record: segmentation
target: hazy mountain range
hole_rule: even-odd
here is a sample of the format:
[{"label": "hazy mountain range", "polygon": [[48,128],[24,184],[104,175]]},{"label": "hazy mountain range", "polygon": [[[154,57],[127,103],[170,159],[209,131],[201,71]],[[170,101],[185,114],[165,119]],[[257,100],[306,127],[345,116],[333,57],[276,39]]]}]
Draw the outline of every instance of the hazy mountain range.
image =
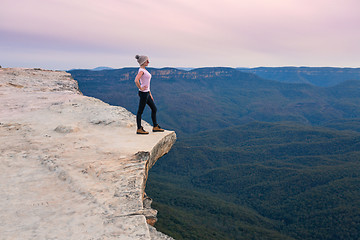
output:
[{"label": "hazy mountain range", "polygon": [[342,82],[352,80],[360,80],[360,68],[345,68],[323,67],[272,67],[274,68],[266,67],[261,67],[257,68],[237,68],[240,70],[246,72],[253,73],[263,78],[273,80],[284,82],[295,83],[306,83],[311,84],[317,86],[334,86]]}]

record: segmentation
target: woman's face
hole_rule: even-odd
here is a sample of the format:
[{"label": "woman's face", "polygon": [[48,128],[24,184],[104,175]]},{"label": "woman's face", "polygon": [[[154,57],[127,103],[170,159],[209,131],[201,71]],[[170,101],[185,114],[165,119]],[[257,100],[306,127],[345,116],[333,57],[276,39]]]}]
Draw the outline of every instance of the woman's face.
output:
[{"label": "woman's face", "polygon": [[148,66],[150,62],[148,61],[150,60],[146,60],[141,66],[145,66],[144,67]]}]

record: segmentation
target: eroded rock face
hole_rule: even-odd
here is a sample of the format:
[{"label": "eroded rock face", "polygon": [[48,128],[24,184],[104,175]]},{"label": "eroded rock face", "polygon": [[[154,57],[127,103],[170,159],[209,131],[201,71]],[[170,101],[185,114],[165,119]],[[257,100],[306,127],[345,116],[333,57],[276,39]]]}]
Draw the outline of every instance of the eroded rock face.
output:
[{"label": "eroded rock face", "polygon": [[[149,207],[149,200],[145,194],[145,188],[148,171],[158,159],[169,151],[176,139],[175,133],[171,131],[146,135],[135,135],[136,127],[135,116],[122,107],[111,106],[93,98],[83,96],[79,91],[77,84],[68,73],[29,69],[2,69],[0,71],[0,172],[0,225],[1,239],[170,239],[158,232],[146,223],[146,215],[150,224],[156,217],[156,211]],[[144,122],[144,128],[151,131],[151,126]]]}]

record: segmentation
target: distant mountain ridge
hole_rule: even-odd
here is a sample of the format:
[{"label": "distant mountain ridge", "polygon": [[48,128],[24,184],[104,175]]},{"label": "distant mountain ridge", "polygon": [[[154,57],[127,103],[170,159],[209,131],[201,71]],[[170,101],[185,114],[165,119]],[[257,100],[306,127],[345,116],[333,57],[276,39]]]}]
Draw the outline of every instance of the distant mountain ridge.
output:
[{"label": "distant mountain ridge", "polygon": [[325,67],[260,67],[256,68],[236,68],[241,71],[255,74],[263,78],[282,82],[295,83],[304,83],[325,87],[330,86],[334,86],[342,82],[350,80],[360,80],[360,68],[347,68]]},{"label": "distant mountain ridge", "polygon": [[[199,69],[235,69],[247,73],[251,73],[265,79],[282,82],[289,83],[300,83],[309,84],[322,87],[327,87],[334,86],[341,83],[346,81],[353,80],[360,81],[360,68],[350,68],[328,67],[267,67],[245,68],[237,67],[239,68],[217,67],[191,68],[192,67],[178,67],[174,68],[168,67],[163,68],[148,68],[159,70],[174,69],[187,72],[194,71],[196,72]],[[69,70],[70,72],[77,70],[92,71],[115,70],[128,70],[132,68],[121,68],[119,69],[103,66],[91,69],[73,69]]]},{"label": "distant mountain ridge", "polygon": [[95,71],[110,70],[114,69],[114,68],[102,66],[94,68],[91,70]]},{"label": "distant mountain ridge", "polygon": [[[175,129],[178,133],[185,132],[189,133],[217,128],[222,128],[253,121],[275,122],[280,121],[294,121],[299,123],[321,125],[329,121],[360,118],[360,81],[343,82],[335,86],[329,87],[322,87],[301,83],[287,83],[261,78],[255,74],[240,71],[233,68],[200,68],[187,71],[171,68],[164,68],[160,69],[148,68],[153,77],[151,88],[159,109],[159,118],[166,128]],[[134,81],[138,68],[125,68],[119,69],[99,71],[81,70],[69,71],[78,82],[81,89],[86,95],[97,97],[110,104],[123,106],[135,113],[137,109],[138,100],[137,91]],[[144,114],[146,120],[148,118],[148,114]]]},{"label": "distant mountain ridge", "polygon": [[97,71],[109,70],[113,70],[114,68],[104,66],[100,66],[92,69],[73,69],[67,71],[82,70]]}]

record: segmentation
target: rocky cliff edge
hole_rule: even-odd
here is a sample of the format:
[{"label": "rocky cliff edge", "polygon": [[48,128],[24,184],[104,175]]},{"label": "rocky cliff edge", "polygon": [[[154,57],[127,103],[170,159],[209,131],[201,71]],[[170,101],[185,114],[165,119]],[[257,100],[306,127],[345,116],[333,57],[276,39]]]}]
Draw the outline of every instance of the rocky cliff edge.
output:
[{"label": "rocky cliff edge", "polygon": [[[97,99],[83,96],[80,92],[76,81],[66,72],[31,69],[0,69],[0,192],[0,239],[170,239],[169,237],[156,231],[150,224],[156,220],[156,211],[150,208],[151,199],[146,196],[145,189],[148,171],[158,159],[169,151],[176,139],[175,133],[171,131],[146,135],[136,135],[135,116],[122,107],[111,106]],[[151,131],[151,126],[144,122],[144,128]]]}]

